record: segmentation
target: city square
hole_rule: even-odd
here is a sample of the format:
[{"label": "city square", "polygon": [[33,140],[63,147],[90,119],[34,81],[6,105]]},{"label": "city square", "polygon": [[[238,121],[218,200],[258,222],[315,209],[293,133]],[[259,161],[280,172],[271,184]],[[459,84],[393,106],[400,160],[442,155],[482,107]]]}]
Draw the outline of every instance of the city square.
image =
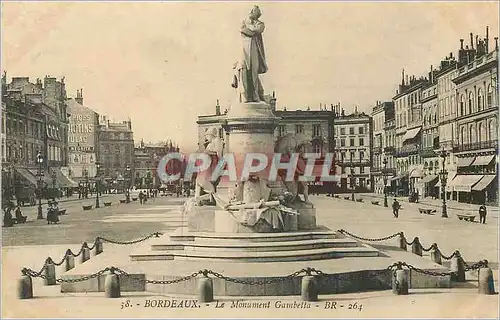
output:
[{"label": "city square", "polygon": [[[358,11],[352,3],[271,3],[252,5],[241,3],[124,3],[112,11],[110,3],[8,4],[8,49],[4,51],[2,83],[2,295],[5,317],[224,317],[231,316],[258,317],[498,317],[498,18],[490,14],[497,4],[480,3],[470,7],[441,4],[361,4]],[[64,16],[54,36],[23,55],[15,54],[29,45],[22,25],[31,14],[56,11],[54,16],[41,14],[41,22]],[[453,17],[461,15],[460,7],[473,12],[478,21],[452,25],[450,21],[428,18],[431,11]],[[399,17],[404,32],[387,32],[387,22],[371,27],[365,24],[367,13],[391,21]],[[301,23],[282,29],[288,17],[299,14]],[[113,25],[107,29],[100,18],[103,12]],[[418,16],[436,22],[431,31]],[[55,39],[65,39],[75,47],[74,51]],[[445,37],[436,37],[434,30],[450,33]],[[133,20],[142,28],[128,29]],[[411,48],[404,53],[397,49],[396,45]],[[326,28],[343,31],[318,33]]]}]

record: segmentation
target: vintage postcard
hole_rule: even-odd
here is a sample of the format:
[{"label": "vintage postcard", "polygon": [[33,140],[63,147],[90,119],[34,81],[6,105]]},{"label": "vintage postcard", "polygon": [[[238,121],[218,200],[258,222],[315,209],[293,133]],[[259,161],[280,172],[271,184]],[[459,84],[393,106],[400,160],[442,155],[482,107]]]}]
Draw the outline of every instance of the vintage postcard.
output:
[{"label": "vintage postcard", "polygon": [[88,2],[2,1],[2,145],[1,178],[2,230],[2,318],[498,318],[498,128],[499,2],[325,2],[162,2],[158,1]]}]

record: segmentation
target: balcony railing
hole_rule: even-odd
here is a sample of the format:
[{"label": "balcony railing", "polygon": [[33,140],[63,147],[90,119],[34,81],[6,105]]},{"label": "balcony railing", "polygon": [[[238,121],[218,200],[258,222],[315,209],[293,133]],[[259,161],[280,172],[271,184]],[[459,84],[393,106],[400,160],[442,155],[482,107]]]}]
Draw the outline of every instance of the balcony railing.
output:
[{"label": "balcony railing", "polygon": [[469,151],[485,149],[497,148],[498,146],[498,140],[490,140],[492,141],[488,141],[480,142],[463,144],[459,145],[454,145],[453,147],[453,152]]},{"label": "balcony railing", "polygon": [[382,153],[382,147],[375,147],[373,148],[373,152],[374,154],[378,154]]},{"label": "balcony railing", "polygon": [[393,146],[388,146],[384,148],[384,152],[389,154],[393,154],[395,151],[395,147]]},{"label": "balcony railing", "polygon": [[397,157],[402,157],[410,155],[419,153],[420,149],[420,145],[414,144],[410,144],[412,145],[406,145],[401,148],[399,148],[396,150],[394,155]]},{"label": "balcony railing", "polygon": [[365,165],[363,166],[368,166],[370,165],[370,161],[365,159],[364,160],[356,159],[343,159],[336,161],[337,164],[342,165],[358,166]]},{"label": "balcony railing", "polygon": [[420,153],[421,157],[426,158],[432,157],[436,157],[437,155],[435,151],[433,150],[438,149],[439,149],[439,145],[436,147],[428,147],[422,148],[421,152]]}]

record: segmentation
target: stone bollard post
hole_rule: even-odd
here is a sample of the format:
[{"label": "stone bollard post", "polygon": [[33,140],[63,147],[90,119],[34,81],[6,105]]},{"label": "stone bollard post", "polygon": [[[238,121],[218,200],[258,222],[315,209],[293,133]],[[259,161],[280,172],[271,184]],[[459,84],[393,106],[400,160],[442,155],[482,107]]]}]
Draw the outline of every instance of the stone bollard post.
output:
[{"label": "stone bollard post", "polygon": [[304,276],[303,276],[301,284],[301,296],[303,301],[317,301],[318,299],[318,294],[316,281],[314,277],[315,276],[308,275]]},{"label": "stone bollard post", "polygon": [[434,243],[430,252],[431,260],[435,263],[441,265],[442,265],[441,253],[440,252],[436,243]]},{"label": "stone bollard post", "polygon": [[19,280],[18,285],[18,298],[21,299],[28,299],[33,298],[33,294],[32,279],[29,275],[23,274]]},{"label": "stone bollard post", "polygon": [[95,247],[94,256],[96,256],[103,252],[103,243],[102,241],[98,236],[95,241]]},{"label": "stone bollard post", "polygon": [[119,276],[118,275],[114,273],[114,268],[111,268],[111,269],[110,273],[106,275],[104,287],[105,295],[106,298],[117,298],[121,297]]},{"label": "stone bollard post", "polygon": [[82,245],[81,259],[81,263],[83,263],[90,259],[90,248],[89,248],[87,243],[85,241]]},{"label": "stone bollard post", "polygon": [[202,272],[203,276],[197,279],[198,297],[198,301],[201,303],[212,302],[213,300],[213,283],[212,279],[208,277],[208,273],[206,269]]},{"label": "stone bollard post", "polygon": [[399,245],[400,249],[402,249],[406,251],[407,249],[406,239],[403,232],[401,232],[398,237]]},{"label": "stone bollard post", "polygon": [[66,271],[68,271],[74,268],[75,266],[75,261],[73,253],[70,248],[66,252],[65,270]]},{"label": "stone bollard post", "polygon": [[485,294],[490,295],[495,294],[493,274],[491,268],[487,267],[483,267],[479,269],[478,284],[478,292],[481,294]]},{"label": "stone bollard post", "polygon": [[412,253],[416,254],[417,255],[422,256],[422,247],[418,237],[415,237],[412,243]]},{"label": "stone bollard post", "polygon": [[50,257],[48,257],[45,263],[44,274],[45,275],[44,284],[48,286],[52,285],[56,285],[56,277],[55,266],[51,258]]},{"label": "stone bollard post", "polygon": [[460,251],[456,251],[451,259],[450,272],[452,272],[450,277],[451,281],[460,282],[465,282],[465,268],[463,260],[459,252]]},{"label": "stone bollard post", "polygon": [[399,295],[408,295],[409,291],[409,270],[399,269],[398,269],[393,272],[392,283],[392,290],[394,294]]}]

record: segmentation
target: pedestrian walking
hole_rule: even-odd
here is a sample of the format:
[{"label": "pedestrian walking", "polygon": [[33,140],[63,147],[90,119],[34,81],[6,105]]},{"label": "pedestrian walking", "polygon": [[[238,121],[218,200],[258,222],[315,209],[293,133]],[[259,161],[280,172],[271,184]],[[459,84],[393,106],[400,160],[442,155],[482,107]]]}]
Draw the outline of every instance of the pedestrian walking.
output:
[{"label": "pedestrian walking", "polygon": [[486,224],[486,218],[487,212],[486,207],[483,203],[479,208],[480,223]]},{"label": "pedestrian walking", "polygon": [[143,204],[144,200],[144,195],[142,191],[140,191],[139,194],[139,200],[141,205]]},{"label": "pedestrian walking", "polygon": [[397,218],[398,218],[399,212],[399,210],[401,206],[399,202],[395,199],[394,200],[394,201],[392,205],[393,213],[394,217]]}]

